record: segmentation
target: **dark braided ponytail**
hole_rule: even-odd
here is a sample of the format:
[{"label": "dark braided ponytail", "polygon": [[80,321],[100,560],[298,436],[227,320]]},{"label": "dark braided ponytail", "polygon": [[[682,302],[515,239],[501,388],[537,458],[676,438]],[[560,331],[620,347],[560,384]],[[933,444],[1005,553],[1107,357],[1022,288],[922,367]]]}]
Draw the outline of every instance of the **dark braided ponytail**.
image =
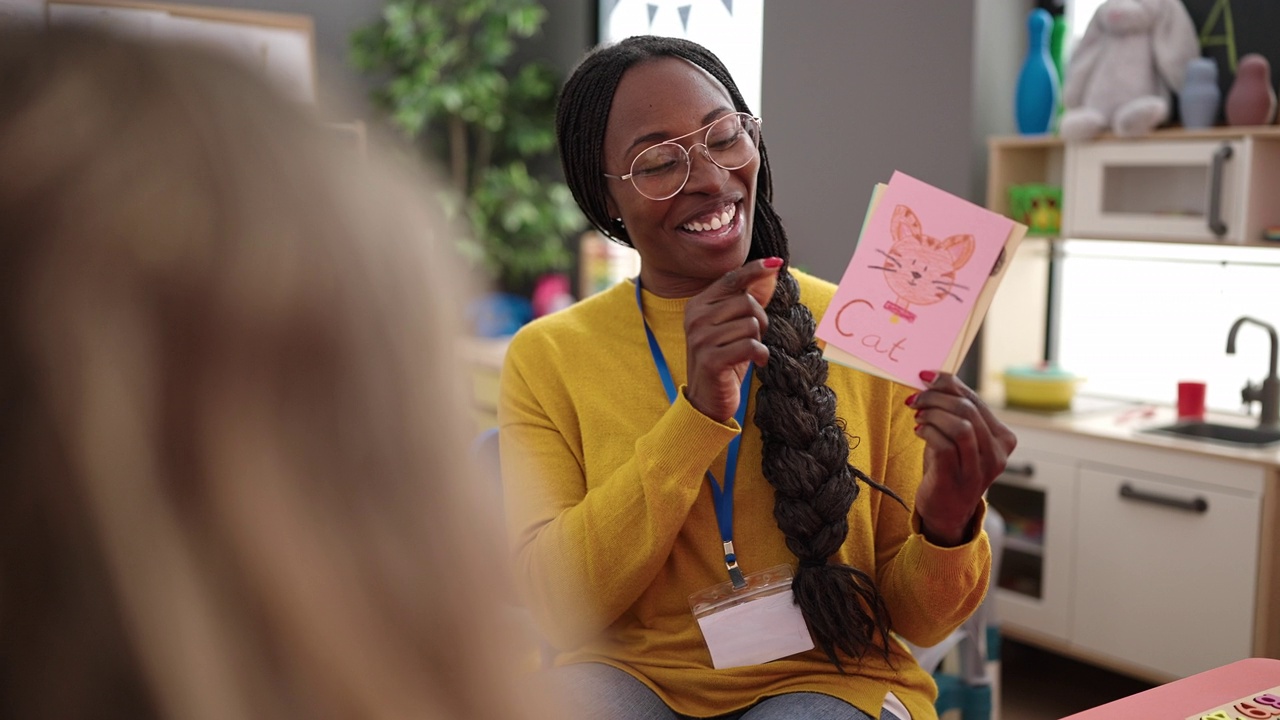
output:
[{"label": "dark braided ponytail", "polygon": [[[760,383],[754,420],[763,437],[763,474],[775,490],[775,518],[799,564],[793,586],[794,596],[818,644],[842,672],[841,654],[857,659],[874,646],[888,660],[889,614],[873,577],[857,568],[829,562],[847,538],[849,510],[859,491],[859,478],[902,502],[894,493],[848,464],[849,446],[843,423],[835,414],[836,396],[826,385],[827,365],[814,339],[815,319],[800,299],[797,281],[783,266],[774,296],[766,309],[770,324],[763,340],[770,351],[770,363],[756,370]],[[691,41],[657,36],[636,36],[590,52],[562,87],[557,110],[556,128],[564,174],[578,204],[596,229],[619,242],[632,245],[625,229],[608,215],[602,153],[610,107],[621,76],[633,65],[657,57],[680,57],[707,71],[727,89],[738,111],[751,112],[725,67],[713,53]],[[772,203],[772,179],[765,144],[762,138],[750,259],[774,256],[789,260],[788,239]]]}]

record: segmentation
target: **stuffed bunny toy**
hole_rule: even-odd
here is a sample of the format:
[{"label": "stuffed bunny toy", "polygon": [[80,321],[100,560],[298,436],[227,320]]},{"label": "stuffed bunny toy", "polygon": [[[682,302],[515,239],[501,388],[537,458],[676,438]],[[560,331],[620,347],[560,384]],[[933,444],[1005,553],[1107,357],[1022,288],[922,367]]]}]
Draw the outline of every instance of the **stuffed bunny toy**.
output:
[{"label": "stuffed bunny toy", "polygon": [[1171,91],[1181,89],[1189,61],[1200,56],[1198,37],[1193,21],[1181,0],[1105,0],[1097,9],[1069,61],[1063,91],[1063,113],[1059,125],[1059,134],[1066,140],[1081,140],[1093,137],[1108,129],[1122,137],[1141,135],[1149,132],[1167,120],[1170,112]]}]

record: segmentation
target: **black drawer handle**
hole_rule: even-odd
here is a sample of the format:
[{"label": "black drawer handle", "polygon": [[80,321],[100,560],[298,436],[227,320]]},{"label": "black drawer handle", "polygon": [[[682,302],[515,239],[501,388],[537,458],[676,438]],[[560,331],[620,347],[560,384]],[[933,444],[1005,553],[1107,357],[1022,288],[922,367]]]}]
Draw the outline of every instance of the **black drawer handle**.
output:
[{"label": "black drawer handle", "polygon": [[1020,464],[1010,465],[1006,467],[1002,474],[1006,476],[1010,476],[1022,479],[1030,479],[1034,477],[1035,473],[1033,464],[1028,462]]},{"label": "black drawer handle", "polygon": [[1224,163],[1232,157],[1233,153],[1232,147],[1225,143],[1213,154],[1211,168],[1211,183],[1210,187],[1208,227],[1219,239],[1228,233],[1229,228],[1222,217],[1222,203]]},{"label": "black drawer handle", "polygon": [[1208,508],[1208,501],[1202,497],[1196,497],[1191,500],[1138,490],[1128,483],[1122,483],[1119,492],[1121,497],[1132,501],[1149,503],[1200,514],[1207,512]]}]

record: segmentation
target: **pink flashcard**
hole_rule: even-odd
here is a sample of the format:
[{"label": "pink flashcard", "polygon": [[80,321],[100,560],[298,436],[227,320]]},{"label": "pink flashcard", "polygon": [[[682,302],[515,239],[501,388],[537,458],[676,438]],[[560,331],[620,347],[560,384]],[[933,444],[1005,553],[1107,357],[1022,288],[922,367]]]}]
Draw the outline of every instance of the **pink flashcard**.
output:
[{"label": "pink flashcard", "polygon": [[998,282],[997,263],[1006,245],[1022,238],[1014,221],[897,171],[876,196],[852,258],[815,335],[828,343],[829,355],[833,359],[915,387],[924,387],[918,376],[924,370],[955,372],[995,289],[987,284]]}]

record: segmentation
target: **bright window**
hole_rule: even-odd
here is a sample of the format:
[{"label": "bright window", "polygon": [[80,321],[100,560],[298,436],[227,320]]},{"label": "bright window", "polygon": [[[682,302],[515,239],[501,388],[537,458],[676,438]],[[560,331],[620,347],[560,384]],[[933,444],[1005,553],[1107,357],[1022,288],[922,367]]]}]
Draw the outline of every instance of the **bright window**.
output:
[{"label": "bright window", "polygon": [[1097,8],[1103,4],[1104,0],[1068,0],[1064,13],[1067,20],[1067,32],[1070,38],[1064,51],[1069,57],[1070,51],[1082,37]]},{"label": "bright window", "polygon": [[711,50],[725,64],[753,113],[763,115],[761,104],[763,29],[763,0],[599,0],[600,18],[598,34],[601,43],[615,42],[633,35],[648,34],[685,38],[699,43]]},{"label": "bright window", "polygon": [[1240,316],[1251,316],[1280,328],[1280,248],[1074,240],[1064,242],[1056,340],[1061,366],[1086,378],[1081,393],[1172,405],[1178,380],[1206,380],[1208,407],[1215,411],[1242,412],[1240,392],[1246,382],[1260,382],[1267,374],[1271,350],[1267,331],[1250,323],[1240,328],[1234,357],[1225,352],[1230,325]]}]

